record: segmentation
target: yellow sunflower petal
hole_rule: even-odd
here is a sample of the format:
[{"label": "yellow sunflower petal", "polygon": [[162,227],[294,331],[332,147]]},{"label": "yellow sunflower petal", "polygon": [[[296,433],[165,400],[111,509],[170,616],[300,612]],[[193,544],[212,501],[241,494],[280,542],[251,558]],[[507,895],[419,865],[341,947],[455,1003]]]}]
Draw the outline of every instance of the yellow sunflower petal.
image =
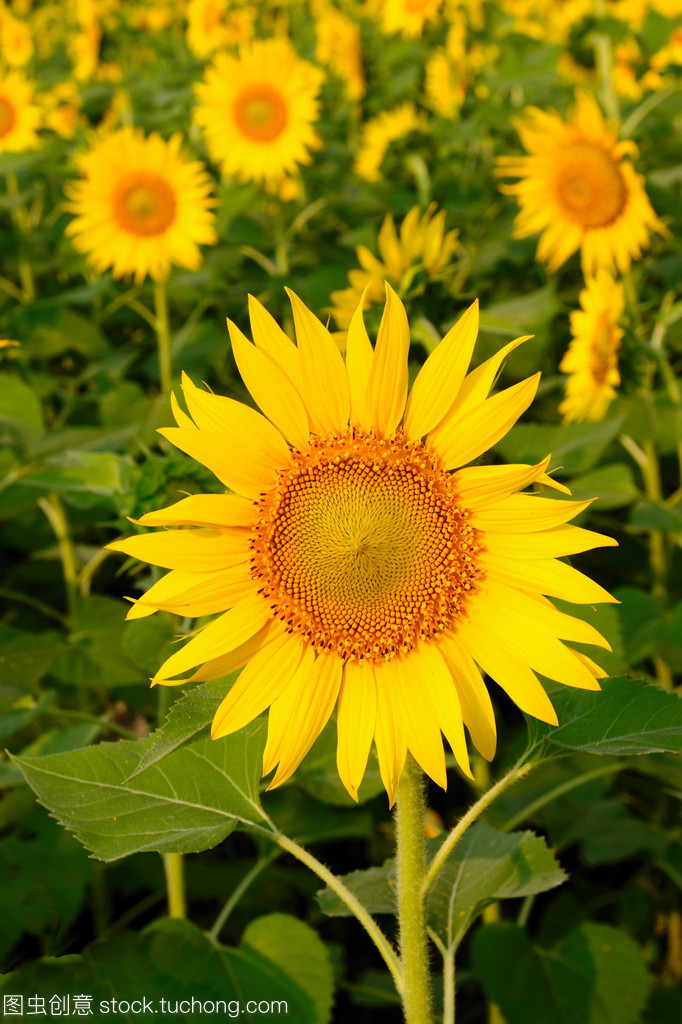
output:
[{"label": "yellow sunflower petal", "polygon": [[524,590],[556,597],[576,604],[591,604],[604,602],[620,603],[603,588],[573,567],[555,559],[537,559],[526,561],[484,553],[480,557],[492,578]]},{"label": "yellow sunflower petal", "polygon": [[386,302],[377,338],[367,390],[367,401],[374,428],[382,436],[392,435],[403,417],[408,387],[408,374],[407,361],[410,338],[409,326],[403,303],[391,287],[386,283]]},{"label": "yellow sunflower petal", "polygon": [[256,506],[251,502],[237,495],[219,494],[193,494],[166,508],[144,514],[139,520],[131,520],[139,525],[152,527],[174,525],[233,527],[251,527],[258,515]]},{"label": "yellow sunflower petal", "polygon": [[228,653],[208,661],[188,678],[166,679],[158,680],[153,685],[159,684],[165,686],[186,685],[191,682],[202,682],[217,679],[230,674],[244,667],[259,650],[276,635],[280,635],[283,631],[277,623],[270,621],[252,637]]},{"label": "yellow sunflower petal", "polygon": [[196,430],[197,428],[192,419],[184,412],[180,406],[177,398],[174,393],[171,393],[170,399],[172,412],[177,425],[179,427],[186,430]]},{"label": "yellow sunflower petal", "polygon": [[563,525],[536,532],[513,533],[491,532],[486,534],[485,541],[486,549],[493,554],[520,559],[551,558],[570,555],[606,546],[617,546],[617,541],[611,537],[570,525]]},{"label": "yellow sunflower petal", "polygon": [[465,736],[462,709],[455,683],[447,663],[438,647],[424,645],[420,650],[417,668],[423,680],[424,688],[423,692],[430,702],[433,715],[449,744],[462,771],[472,779]]},{"label": "yellow sunflower petal", "polygon": [[441,425],[429,434],[428,440],[439,455],[445,469],[452,469],[466,464],[490,448],[506,433],[533,401],[541,377],[539,372],[531,377],[491,397],[454,420],[449,420],[446,426]]},{"label": "yellow sunflower petal", "polygon": [[186,430],[179,428],[162,428],[157,431],[176,447],[205,466],[225,485],[245,498],[256,499],[265,491],[271,489],[276,483],[279,470],[286,464],[278,458],[269,458],[260,441],[246,430],[237,430],[229,437],[200,430]]},{"label": "yellow sunflower petal", "polygon": [[492,760],[495,753],[497,736],[494,712],[489,693],[478,669],[467,649],[457,639],[456,635],[446,632],[441,638],[440,649],[457,688],[463,718],[477,750],[488,760]]},{"label": "yellow sunflower petal", "polygon": [[395,657],[380,669],[387,674],[395,703],[394,708],[397,726],[405,737],[408,748],[425,773],[444,789],[448,788],[444,752],[440,729],[434,714],[431,701],[425,700],[422,690],[422,675],[419,669],[419,655],[413,651],[410,657],[405,659]]},{"label": "yellow sunflower petal", "polygon": [[300,397],[302,393],[302,381],[299,351],[272,316],[257,299],[250,295],[248,299],[250,323],[255,345],[275,363],[291,382]]},{"label": "yellow sunflower petal", "polygon": [[312,648],[301,645],[302,657],[291,677],[279,694],[270,703],[268,715],[268,727],[266,745],[264,750],[262,776],[268,775],[280,760],[283,746],[288,742],[288,753],[295,752],[307,741],[307,735],[294,727],[293,716],[296,710],[301,711],[300,702],[312,695],[310,683],[315,662],[315,653]]},{"label": "yellow sunflower petal", "polygon": [[283,632],[265,644],[250,660],[217,710],[212,723],[211,736],[215,740],[239,730],[263,712],[283,691],[294,676],[304,656],[305,648],[299,639]]},{"label": "yellow sunflower petal", "polygon": [[550,724],[557,725],[558,720],[549,698],[527,663],[514,658],[492,637],[469,620],[459,631],[459,638],[474,659],[485,672],[500,685],[519,708],[526,713]]},{"label": "yellow sunflower petal", "polygon": [[308,417],[303,403],[288,378],[270,358],[251,344],[239,329],[228,319],[227,323],[236,364],[242,378],[253,399],[265,415],[294,447],[303,448],[309,441]]},{"label": "yellow sunflower petal", "polygon": [[567,501],[541,497],[533,494],[513,494],[507,498],[481,509],[475,509],[471,516],[471,522],[478,528],[485,531],[507,533],[532,533],[562,525],[577,516],[589,506],[594,498],[583,501]]},{"label": "yellow sunflower petal", "polygon": [[251,638],[262,628],[271,616],[271,609],[261,595],[254,591],[231,609],[221,615],[206,626],[198,633],[181,649],[166,660],[154,677],[155,682],[178,675],[204,662],[220,656],[231,651]]},{"label": "yellow sunflower petal", "polygon": [[452,420],[460,417],[469,412],[486,399],[507,356],[519,346],[529,340],[533,336],[522,336],[503,346],[500,350],[469,373],[464,380],[445,419],[440,426],[444,427]]},{"label": "yellow sunflower petal", "polygon": [[198,572],[210,572],[220,568],[227,568],[247,561],[250,553],[250,537],[246,530],[235,530],[218,534],[208,530],[169,530],[154,534],[133,536],[112,542],[106,546],[110,549],[122,552],[161,567]]},{"label": "yellow sunflower petal", "polygon": [[542,462],[536,465],[512,464],[504,466],[478,466],[459,469],[454,475],[458,492],[463,502],[476,510],[476,514],[480,514],[480,509],[493,505],[519,490],[540,479],[549,464],[551,456],[548,455]]},{"label": "yellow sunflower petal", "polygon": [[351,407],[350,419],[352,424],[370,430],[373,424],[368,408],[367,392],[373,357],[373,349],[364,323],[363,310],[368,285],[364,290],[350,322],[346,342],[346,365],[350,387]]},{"label": "yellow sunflower petal", "polygon": [[229,443],[244,443],[245,437],[258,451],[260,460],[279,468],[289,462],[289,450],[281,434],[264,416],[240,402],[219,395],[215,395],[196,387],[187,375],[183,373],[182,378],[183,391],[191,416],[202,432],[226,437]]},{"label": "yellow sunflower petal", "polygon": [[341,780],[352,798],[357,802],[359,787],[363,778],[376,723],[377,690],[373,667],[366,662],[347,662],[344,668],[338,703],[337,726],[338,731],[337,766]]},{"label": "yellow sunflower petal", "polygon": [[477,299],[465,312],[429,356],[419,373],[412,387],[405,410],[404,429],[409,439],[418,440],[438,425],[450,409],[463,381],[470,362],[478,332],[479,309]]},{"label": "yellow sunflower petal", "polygon": [[348,423],[350,412],[350,394],[347,371],[341,354],[329,332],[291,289],[286,289],[292,305],[300,358],[304,400],[317,432],[343,431]]},{"label": "yellow sunflower petal", "polygon": [[395,803],[400,779],[406,759],[407,749],[405,738],[395,721],[394,700],[389,678],[380,664],[375,671],[377,692],[376,724],[374,736],[381,777],[388,795],[390,808]]},{"label": "yellow sunflower petal", "polygon": [[[342,663],[337,657],[321,654],[304,674],[301,670],[270,708],[268,739],[271,726],[279,734],[278,767],[269,789],[281,784],[293,774],[324,728],[337,702],[342,679]],[[276,760],[267,763],[264,755],[264,775],[274,766]],[[273,712],[278,721],[273,725]]]}]

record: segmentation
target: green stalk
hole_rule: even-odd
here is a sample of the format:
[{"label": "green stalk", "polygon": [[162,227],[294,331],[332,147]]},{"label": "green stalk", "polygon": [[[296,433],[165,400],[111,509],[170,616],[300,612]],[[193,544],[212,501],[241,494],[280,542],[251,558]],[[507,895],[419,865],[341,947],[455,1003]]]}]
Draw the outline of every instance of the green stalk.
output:
[{"label": "green stalk", "polygon": [[[612,71],[613,57],[611,39],[606,35],[597,31],[594,36],[596,62],[601,84],[601,93],[603,105],[608,117],[616,121],[620,121],[620,114],[619,103],[613,88]],[[601,19],[605,17],[604,0],[596,0],[595,11],[597,18]]]},{"label": "green stalk", "polygon": [[154,288],[155,308],[155,320],[158,348],[160,387],[162,393],[166,395],[171,392],[172,370],[172,357],[168,310],[167,277],[161,281],[155,282]]},{"label": "green stalk", "polygon": [[66,594],[67,609],[69,617],[73,616],[77,594],[77,588],[78,568],[74,545],[70,533],[68,521],[61,499],[57,493],[53,492],[46,497],[38,499],[38,504],[48,520],[57,539],[62,565]]},{"label": "green stalk", "polygon": [[[21,257],[18,262],[18,269],[21,286],[23,304],[30,303],[36,296],[34,276],[31,264],[25,257]],[[12,217],[19,231],[25,235],[28,229],[28,224],[25,210],[21,207],[17,207],[12,212]],[[13,196],[19,196],[19,186],[16,172],[6,172],[7,194]]]},{"label": "green stalk", "polygon": [[435,882],[441,870],[452,851],[467,830],[494,801],[500,794],[516,781],[524,777],[535,766],[535,762],[525,762],[520,759],[504,777],[484,794],[479,799],[465,814],[450,832],[432,860],[422,884],[422,893],[426,895]]},{"label": "green stalk", "polygon": [[186,915],[186,909],[184,885],[184,876],[183,855],[179,853],[166,853],[162,855],[165,873],[168,899],[168,917],[176,919],[184,919]]},{"label": "green stalk", "polygon": [[397,883],[398,917],[401,959],[404,981],[403,1002],[406,1024],[432,1024],[430,975],[429,968],[425,900],[423,889],[426,867],[424,784],[422,774],[409,755],[399,786],[395,814],[397,853]]},{"label": "green stalk", "polygon": [[397,991],[402,997],[403,989],[403,978],[400,963],[393,947],[368,911],[352,892],[342,881],[303,847],[287,836],[274,832],[272,837],[282,849],[291,854],[312,871],[343,901],[364,928],[382,957],[393,979]]}]

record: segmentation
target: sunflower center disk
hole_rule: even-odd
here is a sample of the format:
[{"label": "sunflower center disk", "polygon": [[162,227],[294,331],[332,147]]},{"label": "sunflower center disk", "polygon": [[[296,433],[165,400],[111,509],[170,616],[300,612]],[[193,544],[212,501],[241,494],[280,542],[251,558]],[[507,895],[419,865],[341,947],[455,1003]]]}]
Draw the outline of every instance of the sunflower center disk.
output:
[{"label": "sunflower center disk", "polygon": [[558,153],[556,187],[558,200],[568,217],[585,228],[596,228],[605,227],[614,222],[622,212],[626,203],[627,191],[621,170],[617,162],[600,146],[587,143],[568,145]]},{"label": "sunflower center disk", "polygon": [[16,114],[15,109],[5,97],[0,97],[0,139],[11,132],[16,122]]},{"label": "sunflower center disk", "polygon": [[420,443],[407,442],[399,435],[388,441],[354,429],[350,434],[313,439],[306,451],[294,453],[292,466],[281,472],[278,486],[261,497],[261,515],[254,533],[252,572],[277,615],[292,632],[300,633],[315,649],[335,651],[343,659],[383,660],[398,652],[407,653],[421,640],[430,638],[456,623],[483,572],[477,566],[476,530],[468,523],[468,513],[460,505],[450,476],[438,468],[437,459]]},{"label": "sunflower center disk", "polygon": [[274,88],[267,86],[256,86],[246,90],[240,94],[235,103],[234,110],[235,119],[245,135],[255,141],[262,142],[270,142],[281,134],[287,123],[287,107],[282,97]]},{"label": "sunflower center disk", "polygon": [[604,384],[610,370],[614,364],[614,357],[618,347],[618,340],[612,324],[608,321],[608,313],[601,313],[595,328],[590,351],[591,357],[590,369],[594,382],[600,386]]},{"label": "sunflower center disk", "polygon": [[119,183],[113,194],[112,201],[114,216],[120,226],[132,234],[143,237],[161,234],[173,223],[176,213],[176,202],[173,190],[167,182],[160,176],[144,172],[138,172]]}]

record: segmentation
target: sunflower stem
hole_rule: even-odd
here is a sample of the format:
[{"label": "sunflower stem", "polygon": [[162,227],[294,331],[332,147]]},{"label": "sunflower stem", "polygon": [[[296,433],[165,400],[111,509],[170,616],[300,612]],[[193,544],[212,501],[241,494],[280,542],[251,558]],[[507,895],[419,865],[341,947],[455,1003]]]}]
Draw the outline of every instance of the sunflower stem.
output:
[{"label": "sunflower stem", "polygon": [[154,289],[156,328],[158,347],[160,388],[162,393],[166,395],[170,393],[172,376],[172,358],[168,311],[167,278],[155,282]]},{"label": "sunflower stem", "polygon": [[184,919],[186,915],[186,909],[184,883],[184,874],[183,855],[179,853],[166,853],[162,855],[166,879],[168,902],[168,917],[176,919]]},{"label": "sunflower stem", "polygon": [[[613,61],[612,46],[610,38],[604,33],[597,31],[594,35],[595,56],[601,84],[601,98],[608,117],[616,121],[620,121],[620,114],[619,103],[613,87],[612,67]],[[595,12],[599,21],[605,17],[605,9],[604,0],[596,0],[595,7]]]},{"label": "sunflower stem", "polygon": [[279,849],[274,849],[270,853],[258,860],[237,885],[224,905],[208,935],[209,939],[215,943],[219,943],[219,937],[230,915],[244,894],[258,877],[280,854]]},{"label": "sunflower stem", "polygon": [[69,525],[63,505],[58,494],[53,492],[47,497],[38,499],[37,503],[47,518],[57,539],[65,585],[67,611],[69,619],[73,617],[77,595],[78,568],[74,545],[71,537]]},{"label": "sunflower stem", "polygon": [[365,929],[372,940],[391,974],[398,994],[403,995],[403,978],[400,963],[393,947],[375,921],[363,905],[343,882],[303,847],[288,837],[277,832],[273,838],[281,848],[295,857],[312,871],[342,900]]},{"label": "sunflower stem", "polygon": [[525,762],[522,758],[511,768],[509,772],[486,792],[479,799],[465,814],[451,831],[440,847],[430,864],[422,885],[422,891],[424,896],[433,885],[451,852],[467,830],[494,801],[505,790],[516,781],[524,777],[535,766],[535,762]]},{"label": "sunflower stem", "polygon": [[397,891],[400,949],[404,983],[403,1002],[406,1024],[428,1024],[432,1021],[430,976],[428,956],[425,899],[422,887],[426,870],[426,849],[424,784],[422,773],[409,755],[399,786],[395,814],[397,853]]},{"label": "sunflower stem", "polygon": [[[20,257],[18,264],[18,270],[21,286],[21,302],[28,305],[36,296],[34,276],[31,264],[25,257]],[[26,210],[21,205],[12,210],[12,218],[21,233],[26,236],[29,227]],[[9,171],[6,175],[7,192],[9,196],[15,197],[19,195],[19,185],[16,173]]]}]

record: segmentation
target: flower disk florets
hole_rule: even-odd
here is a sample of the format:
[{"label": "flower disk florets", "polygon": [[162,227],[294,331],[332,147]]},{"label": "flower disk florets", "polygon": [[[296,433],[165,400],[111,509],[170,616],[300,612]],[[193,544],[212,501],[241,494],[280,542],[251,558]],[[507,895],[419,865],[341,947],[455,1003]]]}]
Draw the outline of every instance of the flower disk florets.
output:
[{"label": "flower disk florets", "polygon": [[457,621],[482,574],[476,563],[477,533],[459,502],[452,475],[443,471],[435,454],[422,442],[407,442],[400,430],[390,439],[354,428],[344,434],[313,438],[307,448],[292,455],[292,465],[281,471],[277,486],[259,500],[260,515],[254,529],[252,572],[273,608],[273,614],[318,651],[329,650],[345,660],[383,661],[395,653],[410,653],[420,640],[431,639]]}]

